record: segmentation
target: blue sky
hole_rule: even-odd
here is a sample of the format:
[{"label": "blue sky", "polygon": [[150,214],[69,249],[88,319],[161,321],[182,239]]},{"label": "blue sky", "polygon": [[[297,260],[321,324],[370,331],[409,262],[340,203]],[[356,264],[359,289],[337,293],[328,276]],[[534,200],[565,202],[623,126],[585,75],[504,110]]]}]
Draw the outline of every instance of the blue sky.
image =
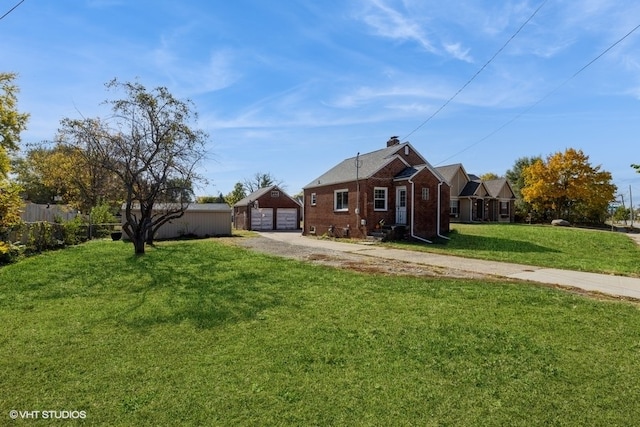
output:
[{"label": "blue sky", "polygon": [[[291,195],[343,159],[382,148],[392,134],[409,141],[434,166],[461,162],[469,173],[505,173],[519,157],[546,156],[570,147],[583,150],[593,163],[612,173],[620,193],[627,195],[631,184],[636,206],[640,200],[640,176],[629,165],[640,161],[640,30],[633,33],[574,77],[582,68],[640,24],[640,3],[635,0],[438,1],[424,0],[294,0],[272,1],[244,0],[224,1],[26,0],[0,22],[0,71],[18,73],[19,109],[31,114],[28,130],[23,135],[23,143],[52,140],[62,118],[95,117],[106,113],[100,103],[110,96],[103,84],[115,77],[123,81],[137,80],[148,88],[165,85],[174,96],[192,100],[200,117],[196,126],[210,134],[209,157],[201,171],[210,180],[197,194],[229,193],[234,184],[260,172],[273,174]],[[451,102],[447,103],[513,36],[512,40]],[[20,1],[0,0],[0,16]],[[543,5],[517,35],[513,35]]]}]

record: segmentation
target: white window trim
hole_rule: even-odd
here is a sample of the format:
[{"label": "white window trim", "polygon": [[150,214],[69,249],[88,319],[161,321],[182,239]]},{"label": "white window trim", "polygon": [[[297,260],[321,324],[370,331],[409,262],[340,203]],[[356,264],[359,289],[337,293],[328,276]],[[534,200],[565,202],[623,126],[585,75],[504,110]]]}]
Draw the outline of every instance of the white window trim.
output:
[{"label": "white window trim", "polygon": [[310,205],[312,206],[316,206],[317,202],[317,195],[314,191],[314,193],[311,193],[310,200]]},{"label": "white window trim", "polygon": [[[388,188],[386,187],[374,187],[374,211],[387,211],[388,209]],[[380,190],[384,191],[384,208],[376,208],[376,201],[382,199],[376,199],[376,190]]]},{"label": "white window trim", "polygon": [[458,217],[460,213],[459,210],[459,199],[451,199],[450,202],[450,208],[449,210],[450,216],[457,217]]},{"label": "white window trim", "polygon": [[421,197],[423,201],[427,201],[430,200],[430,191],[429,187],[422,187],[421,196]]},{"label": "white window trim", "polygon": [[[333,203],[334,211],[337,212],[347,212],[348,210],[348,194],[349,192],[347,188],[342,189],[334,190],[334,198]],[[337,204],[337,197],[338,193],[347,193],[347,207],[338,209]]]}]

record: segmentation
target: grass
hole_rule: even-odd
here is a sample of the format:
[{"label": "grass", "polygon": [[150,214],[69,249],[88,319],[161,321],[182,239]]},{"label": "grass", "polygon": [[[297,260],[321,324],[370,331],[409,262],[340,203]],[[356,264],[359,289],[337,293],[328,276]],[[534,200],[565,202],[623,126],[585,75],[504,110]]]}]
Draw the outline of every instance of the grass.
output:
[{"label": "grass", "polygon": [[86,411],[86,420],[77,424],[98,425],[506,425],[515,426],[560,425],[634,425],[640,417],[640,310],[630,303],[604,302],[527,284],[365,275],[261,255],[213,240],[162,243],[142,257],[133,257],[131,247],[120,242],[101,241],[29,258],[0,269],[0,425],[9,422],[8,411],[57,410]]},{"label": "grass", "polygon": [[563,269],[640,277],[640,247],[624,234],[597,230],[520,224],[451,224],[451,240],[431,245],[402,242],[388,243],[392,247],[454,255],[465,257],[492,260]]}]

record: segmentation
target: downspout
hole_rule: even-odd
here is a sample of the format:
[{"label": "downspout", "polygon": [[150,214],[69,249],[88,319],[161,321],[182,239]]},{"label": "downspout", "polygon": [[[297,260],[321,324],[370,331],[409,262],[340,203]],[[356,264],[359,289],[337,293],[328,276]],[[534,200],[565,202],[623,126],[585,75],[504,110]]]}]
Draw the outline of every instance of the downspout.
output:
[{"label": "downspout", "polygon": [[[411,221],[410,234],[412,238],[422,241],[431,245],[433,242],[418,236],[414,234],[415,202],[415,184],[409,177],[408,181],[411,185],[412,190],[411,195]],[[438,215],[438,222],[439,220],[439,213]]]},{"label": "downspout", "polygon": [[441,204],[441,188],[443,184],[443,181],[440,181],[438,185],[438,191],[437,212],[437,237],[444,238],[442,239],[450,240],[450,238],[441,234],[440,232],[441,220],[441,211],[442,213]]},{"label": "downspout", "polygon": [[[302,233],[301,233],[303,236],[306,235],[306,226],[307,224],[305,220],[305,213],[306,209],[305,208],[306,202],[306,198],[304,195],[304,188],[303,190],[303,194],[302,213],[302,225],[303,223],[302,229]],[[298,226],[300,223],[301,222],[298,222]]]}]

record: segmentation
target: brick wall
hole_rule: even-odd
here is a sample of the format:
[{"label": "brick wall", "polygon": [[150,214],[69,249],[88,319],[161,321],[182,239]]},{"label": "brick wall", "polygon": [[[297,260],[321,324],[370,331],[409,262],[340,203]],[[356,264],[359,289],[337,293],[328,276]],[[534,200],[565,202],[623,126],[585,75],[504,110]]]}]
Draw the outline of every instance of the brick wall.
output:
[{"label": "brick wall", "polygon": [[[374,178],[360,181],[360,214],[356,215],[355,211],[357,204],[357,188],[355,182],[315,188],[305,190],[305,204],[304,208],[305,216],[303,235],[313,234],[320,235],[329,234],[340,237],[364,238],[382,219],[387,225],[396,224],[396,188],[403,185],[407,191],[407,226],[411,226],[411,204],[413,200],[412,188],[415,192],[415,208],[414,235],[425,238],[433,238],[438,234],[437,225],[438,191],[439,180],[426,169],[415,177],[413,186],[407,181],[395,181],[391,178]],[[446,234],[449,230],[449,186],[445,184],[441,186],[441,202],[440,234]],[[348,211],[334,211],[334,191],[347,189],[349,193]],[[377,187],[387,188],[387,209],[380,211],[374,210],[374,189]],[[422,200],[422,188],[428,188],[429,200]],[[311,204],[313,192],[315,195],[316,205]],[[393,171],[393,166],[390,167],[389,173],[398,173]],[[361,225],[361,220],[365,220],[365,225]]]},{"label": "brick wall", "polygon": [[[357,186],[355,182],[340,184],[304,190],[304,225],[303,234],[310,234],[323,235],[329,233],[329,230],[332,226],[340,238],[348,228],[350,237],[365,237],[359,229],[358,220],[355,215]],[[334,191],[344,189],[348,190],[348,211],[334,211]],[[311,205],[313,192],[316,196],[316,205]],[[315,227],[315,233],[312,231]]]}]

